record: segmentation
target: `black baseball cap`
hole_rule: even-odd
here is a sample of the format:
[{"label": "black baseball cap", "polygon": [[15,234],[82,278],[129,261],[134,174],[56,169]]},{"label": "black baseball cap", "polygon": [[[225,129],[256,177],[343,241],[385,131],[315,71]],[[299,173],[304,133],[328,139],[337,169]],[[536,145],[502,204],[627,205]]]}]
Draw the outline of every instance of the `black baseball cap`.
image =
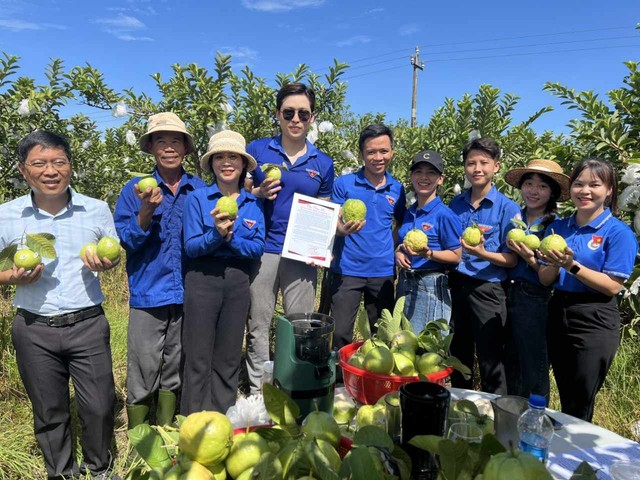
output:
[{"label": "black baseball cap", "polygon": [[425,163],[430,165],[434,167],[439,173],[443,174],[443,160],[439,153],[432,150],[425,150],[415,155],[412,160],[411,167],[411,172],[420,164]]}]

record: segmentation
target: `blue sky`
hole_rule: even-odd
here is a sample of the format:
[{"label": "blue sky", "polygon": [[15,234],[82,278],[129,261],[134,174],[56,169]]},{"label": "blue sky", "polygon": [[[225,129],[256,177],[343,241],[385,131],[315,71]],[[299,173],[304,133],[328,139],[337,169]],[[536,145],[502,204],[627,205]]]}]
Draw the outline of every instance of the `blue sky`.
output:
[{"label": "blue sky", "polygon": [[[0,51],[20,56],[21,74],[44,81],[44,68],[51,57],[63,59],[67,67],[89,63],[103,72],[109,85],[116,90],[127,88],[157,96],[150,74],[158,72],[168,77],[171,64],[195,62],[212,70],[216,50],[232,54],[236,72],[246,65],[273,85],[276,72],[289,72],[302,62],[308,64],[315,73],[326,73],[334,58],[353,65],[344,77],[349,85],[347,101],[356,113],[384,111],[390,119],[410,117],[412,74],[409,58],[418,45],[426,68],[419,74],[418,121],[424,124],[446,97],[460,98],[465,92],[473,93],[485,82],[522,97],[514,116],[520,121],[547,104],[556,109],[535,123],[538,130],[566,131],[565,123],[575,115],[542,89],[545,81],[557,81],[577,90],[592,89],[601,94],[620,86],[626,71],[624,60],[640,60],[640,31],[633,28],[640,19],[639,0],[616,0],[606,3],[571,0],[440,2],[431,1],[271,0],[174,1],[162,0],[79,1],[63,0],[0,0]],[[106,127],[121,122],[105,113],[85,110]]]}]

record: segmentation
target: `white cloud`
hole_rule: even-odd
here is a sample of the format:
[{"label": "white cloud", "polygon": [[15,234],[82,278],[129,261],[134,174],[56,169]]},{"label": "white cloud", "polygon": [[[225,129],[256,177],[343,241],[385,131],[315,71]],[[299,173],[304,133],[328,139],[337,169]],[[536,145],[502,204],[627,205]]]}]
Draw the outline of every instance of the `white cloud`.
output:
[{"label": "white cloud", "polygon": [[[119,39],[125,41],[150,41],[150,42],[154,41],[154,39],[150,37],[142,36],[135,36],[128,34],[122,34],[114,33],[115,36]],[[108,33],[112,33],[114,32],[110,32]]]},{"label": "white cloud", "polygon": [[121,14],[116,17],[112,18],[100,19],[95,22],[108,26],[113,29],[121,30],[126,31],[137,30],[146,28],[145,24],[136,18],[128,15]]},{"label": "white cloud", "polygon": [[334,43],[334,45],[339,47],[352,46],[359,44],[365,44],[370,42],[371,38],[365,35],[358,35]]},{"label": "white cloud", "polygon": [[242,5],[251,10],[255,10],[278,13],[279,12],[286,12],[294,9],[310,7],[318,7],[325,3],[325,0],[242,0]]},{"label": "white cloud", "polygon": [[14,20],[0,19],[0,28],[6,29],[14,31],[31,30],[39,30],[43,29],[43,26],[39,24],[31,22],[27,22],[19,20]]},{"label": "white cloud", "polygon": [[249,47],[242,46],[236,47],[224,46],[219,48],[219,51],[223,54],[232,56],[232,59],[237,60],[241,59],[250,60],[256,60],[258,57],[258,51],[254,50]]},{"label": "white cloud", "polygon": [[403,36],[406,36],[411,35],[418,32],[420,30],[419,29],[418,25],[414,23],[412,23],[403,25],[399,28],[399,34]]}]

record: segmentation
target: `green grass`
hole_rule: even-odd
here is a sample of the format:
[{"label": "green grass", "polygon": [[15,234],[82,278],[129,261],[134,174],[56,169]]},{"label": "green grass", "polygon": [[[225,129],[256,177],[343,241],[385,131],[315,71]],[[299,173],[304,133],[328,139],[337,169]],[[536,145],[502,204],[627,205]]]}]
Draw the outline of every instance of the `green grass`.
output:
[{"label": "green grass", "polygon": [[[45,477],[43,461],[33,433],[33,422],[30,404],[23,388],[17,369],[10,337],[10,328],[13,311],[10,303],[12,290],[3,288],[0,297],[0,480],[31,479],[40,479]],[[594,422],[627,438],[633,438],[631,427],[632,422],[640,419],[640,375],[640,343],[628,337],[623,341],[605,384],[598,397]],[[111,342],[117,401],[115,448],[116,453],[115,471],[123,476],[134,462],[126,433],[126,415],[124,409],[126,366],[126,333],[128,318],[128,296],[125,269],[121,266],[111,272],[102,275],[102,285],[107,299],[104,305],[111,327]],[[551,408],[559,408],[557,393],[554,385],[552,389]],[[74,432],[80,432],[77,419],[74,423]]]}]

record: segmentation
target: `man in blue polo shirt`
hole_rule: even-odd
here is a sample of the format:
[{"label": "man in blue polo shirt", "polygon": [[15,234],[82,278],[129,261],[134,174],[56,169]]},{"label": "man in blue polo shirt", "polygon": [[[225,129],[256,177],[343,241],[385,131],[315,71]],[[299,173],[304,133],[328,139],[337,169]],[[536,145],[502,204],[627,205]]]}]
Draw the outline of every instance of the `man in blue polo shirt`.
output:
[{"label": "man in blue polo shirt", "polygon": [[[463,159],[466,177],[471,185],[470,189],[460,194],[451,201],[450,208],[460,218],[463,230],[476,223],[483,233],[480,244],[475,247],[461,240],[463,251],[462,258],[457,270],[450,275],[452,306],[451,323],[454,333],[450,352],[471,369],[474,362],[474,348],[477,353],[482,391],[500,394],[506,393],[506,384],[503,360],[504,352],[504,329],[506,321],[506,296],[501,282],[507,279],[507,269],[516,266],[517,257],[506,245],[506,233],[513,227],[511,219],[520,217],[520,207],[498,191],[491,180],[500,167],[500,149],[497,143],[489,138],[479,138],[468,143],[463,150]],[[451,380],[454,387],[473,388],[472,379],[465,380],[455,371]]]},{"label": "man in blue polo shirt", "polygon": [[[305,139],[314,118],[315,92],[304,84],[292,83],[280,88],[276,98],[276,117],[283,132],[278,136],[256,140],[247,146],[247,152],[257,160],[258,166],[252,173],[254,187],[251,192],[257,197],[264,199],[264,212],[266,224],[266,244],[258,272],[251,284],[251,306],[247,337],[247,366],[252,394],[259,391],[264,362],[269,360],[269,332],[278,290],[282,292],[285,314],[314,311],[317,272],[315,267],[291,259],[281,258],[282,250],[294,194],[298,193],[309,196],[326,199],[330,199],[334,177],[333,160]],[[281,167],[281,180],[267,178],[260,167],[269,164]]]},{"label": "man in blue polo shirt", "polygon": [[156,166],[152,174],[158,183],[157,187],[140,191],[137,185],[140,179],[133,179],[124,186],[116,205],[114,216],[117,230],[127,254],[127,270],[130,294],[130,313],[127,342],[128,355],[127,372],[127,408],[129,428],[148,421],[149,411],[157,394],[155,421],[160,425],[171,423],[176,407],[176,396],[180,388],[181,334],[183,311],[183,252],[182,221],[184,204],[188,193],[205,185],[204,181],[184,172],[183,165],[185,156],[195,151],[194,142],[185,125],[174,113],[165,112],[150,116],[145,134],[140,139],[141,151],[155,155]]},{"label": "man in blue polo shirt", "polygon": [[359,138],[359,153],[365,165],[358,172],[342,176],[337,179],[333,188],[332,201],[342,205],[347,199],[357,199],[363,201],[367,208],[365,222],[354,230],[340,221],[334,247],[334,259],[330,267],[329,290],[331,314],[335,320],[333,346],[338,349],[352,342],[354,321],[363,295],[365,307],[371,328],[380,316],[382,309],[393,309],[394,297],[394,250],[397,238],[397,231],[406,210],[405,188],[386,170],[393,157],[393,131],[383,124],[372,124],[363,129]]}]

